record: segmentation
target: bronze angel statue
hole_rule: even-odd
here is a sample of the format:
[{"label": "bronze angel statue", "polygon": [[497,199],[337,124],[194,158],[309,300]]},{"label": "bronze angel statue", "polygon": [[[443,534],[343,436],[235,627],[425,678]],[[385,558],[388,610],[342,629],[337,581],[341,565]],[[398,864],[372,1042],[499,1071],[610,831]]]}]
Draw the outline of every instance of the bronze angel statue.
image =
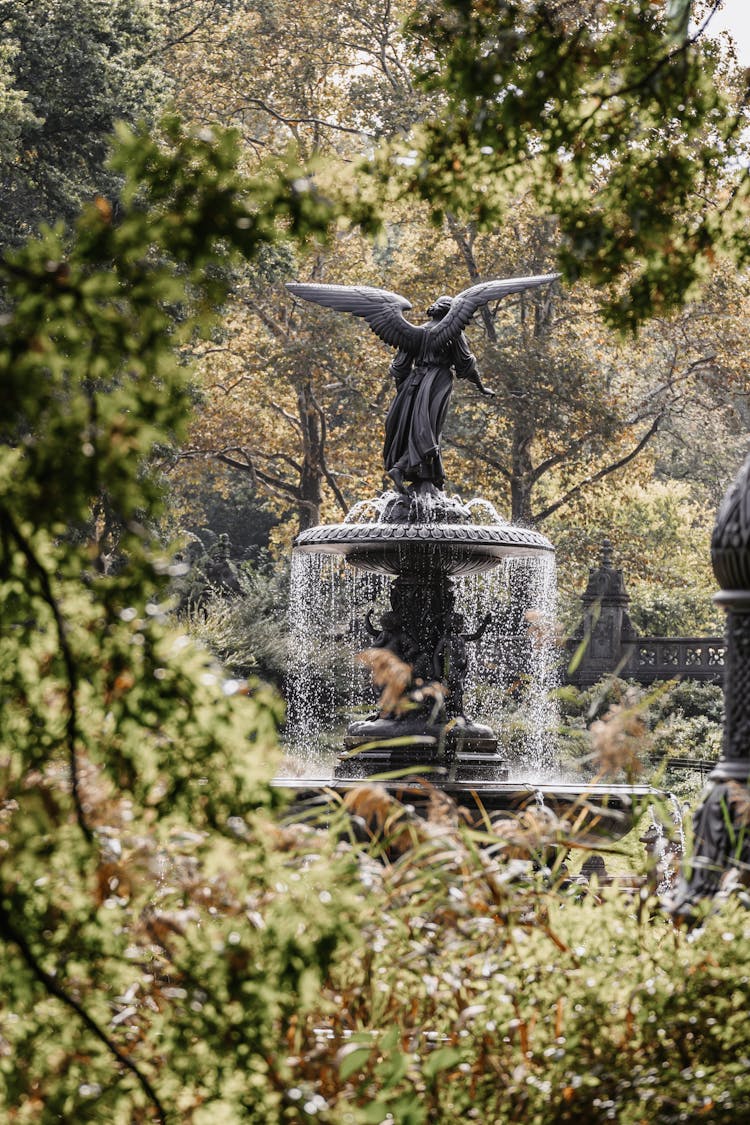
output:
[{"label": "bronze angel statue", "polygon": [[505,296],[554,281],[559,273],[534,276],[486,281],[464,290],[455,297],[441,296],[427,310],[429,320],[421,325],[412,324],[402,314],[413,307],[409,301],[396,293],[372,287],[309,283],[305,284],[287,283],[291,293],[306,300],[364,318],[374,332],[387,344],[399,350],[389,369],[398,390],[386,416],[384,454],[385,470],[399,491],[404,491],[404,481],[430,484],[442,491],[445,480],[440,444],[442,431],[452,393],[453,375],[474,385],[485,396],[492,397],[495,393],[483,385],[475,357],[470,350],[463,330],[480,307]]}]

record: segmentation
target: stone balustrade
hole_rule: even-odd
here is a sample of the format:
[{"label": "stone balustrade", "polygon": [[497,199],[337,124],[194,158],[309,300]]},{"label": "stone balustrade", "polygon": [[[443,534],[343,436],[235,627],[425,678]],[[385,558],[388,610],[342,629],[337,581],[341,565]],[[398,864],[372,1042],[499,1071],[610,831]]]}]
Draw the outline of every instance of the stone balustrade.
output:
[{"label": "stone balustrade", "polygon": [[651,637],[643,636],[624,646],[623,656],[625,660],[620,673],[624,678],[633,679],[644,684],[659,680],[678,678],[687,678],[721,684],[723,679],[725,652],[725,643],[723,637]]},{"label": "stone balustrade", "polygon": [[694,637],[639,636],[627,614],[630,598],[626,590],[622,570],[612,565],[612,545],[605,539],[599,566],[591,569],[586,590],[582,596],[582,622],[568,647],[569,666],[567,680],[581,687],[589,686],[607,675],[615,675],[645,684],[660,680],[685,678],[721,684],[723,680],[725,657],[725,642],[723,637]]}]

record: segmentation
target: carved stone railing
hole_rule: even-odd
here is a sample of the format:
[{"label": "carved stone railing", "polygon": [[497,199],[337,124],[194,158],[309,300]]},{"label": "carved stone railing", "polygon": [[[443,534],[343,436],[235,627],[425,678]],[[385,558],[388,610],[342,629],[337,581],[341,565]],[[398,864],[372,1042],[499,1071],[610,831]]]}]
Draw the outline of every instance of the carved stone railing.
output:
[{"label": "carved stone railing", "polygon": [[638,637],[632,642],[624,646],[621,676],[644,683],[675,678],[687,678],[722,684],[725,658],[725,640],[721,637]]},{"label": "carved stone railing", "polygon": [[725,642],[723,637],[668,636],[638,636],[628,613],[630,598],[626,591],[622,569],[613,567],[611,542],[604,540],[599,566],[590,570],[587,587],[582,597],[582,621],[568,648],[569,664],[568,681],[582,687],[590,686],[607,675],[615,675],[645,684],[660,680],[683,678],[722,684],[725,659]]}]

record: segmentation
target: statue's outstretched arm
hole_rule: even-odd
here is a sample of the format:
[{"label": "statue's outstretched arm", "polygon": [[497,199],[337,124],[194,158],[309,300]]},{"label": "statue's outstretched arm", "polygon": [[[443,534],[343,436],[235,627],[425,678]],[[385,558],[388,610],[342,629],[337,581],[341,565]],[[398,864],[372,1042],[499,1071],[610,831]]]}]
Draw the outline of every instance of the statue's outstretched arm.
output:
[{"label": "statue's outstretched arm", "polygon": [[452,361],[458,378],[468,382],[477,387],[481,394],[487,397],[494,397],[496,393],[483,384],[475,356],[470,350],[464,334],[460,334],[452,343]]}]

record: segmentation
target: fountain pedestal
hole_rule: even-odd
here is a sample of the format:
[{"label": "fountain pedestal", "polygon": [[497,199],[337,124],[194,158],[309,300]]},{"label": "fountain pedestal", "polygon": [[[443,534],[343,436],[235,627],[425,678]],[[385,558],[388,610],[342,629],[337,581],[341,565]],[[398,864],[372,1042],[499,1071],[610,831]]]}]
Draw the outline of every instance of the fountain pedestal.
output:
[{"label": "fountain pedestal", "polygon": [[456,781],[505,780],[509,774],[498,755],[497,738],[490,727],[466,722],[453,725],[430,722],[419,717],[402,720],[377,719],[350,724],[344,742],[344,753],[337,758],[334,779],[350,779],[410,770],[415,774],[438,778],[437,785],[445,778]]},{"label": "fountain pedestal", "polygon": [[[539,783],[537,779],[508,782],[503,749],[493,728],[465,715],[464,692],[467,647],[483,628],[484,618],[468,626],[456,609],[454,577],[491,571],[509,557],[549,556],[553,549],[548,540],[535,531],[513,527],[502,521],[479,525],[468,522],[472,512],[443,495],[410,490],[398,497],[391,493],[368,505],[379,517],[369,521],[317,526],[302,533],[295,542],[296,553],[341,556],[355,569],[393,576],[389,609],[375,622],[368,613],[364,621],[376,654],[410,669],[405,682],[407,701],[416,705],[400,714],[377,714],[350,723],[332,775],[278,778],[276,784],[294,795],[290,815],[325,817],[335,814],[348,792],[375,775],[386,775],[384,783],[390,795],[424,813],[434,786],[456,802],[466,823],[483,830],[496,817],[508,817],[526,807],[542,807],[577,826],[577,838],[597,843],[624,835],[653,793],[649,786],[578,786]],[[358,505],[354,519],[364,510]]]}]

